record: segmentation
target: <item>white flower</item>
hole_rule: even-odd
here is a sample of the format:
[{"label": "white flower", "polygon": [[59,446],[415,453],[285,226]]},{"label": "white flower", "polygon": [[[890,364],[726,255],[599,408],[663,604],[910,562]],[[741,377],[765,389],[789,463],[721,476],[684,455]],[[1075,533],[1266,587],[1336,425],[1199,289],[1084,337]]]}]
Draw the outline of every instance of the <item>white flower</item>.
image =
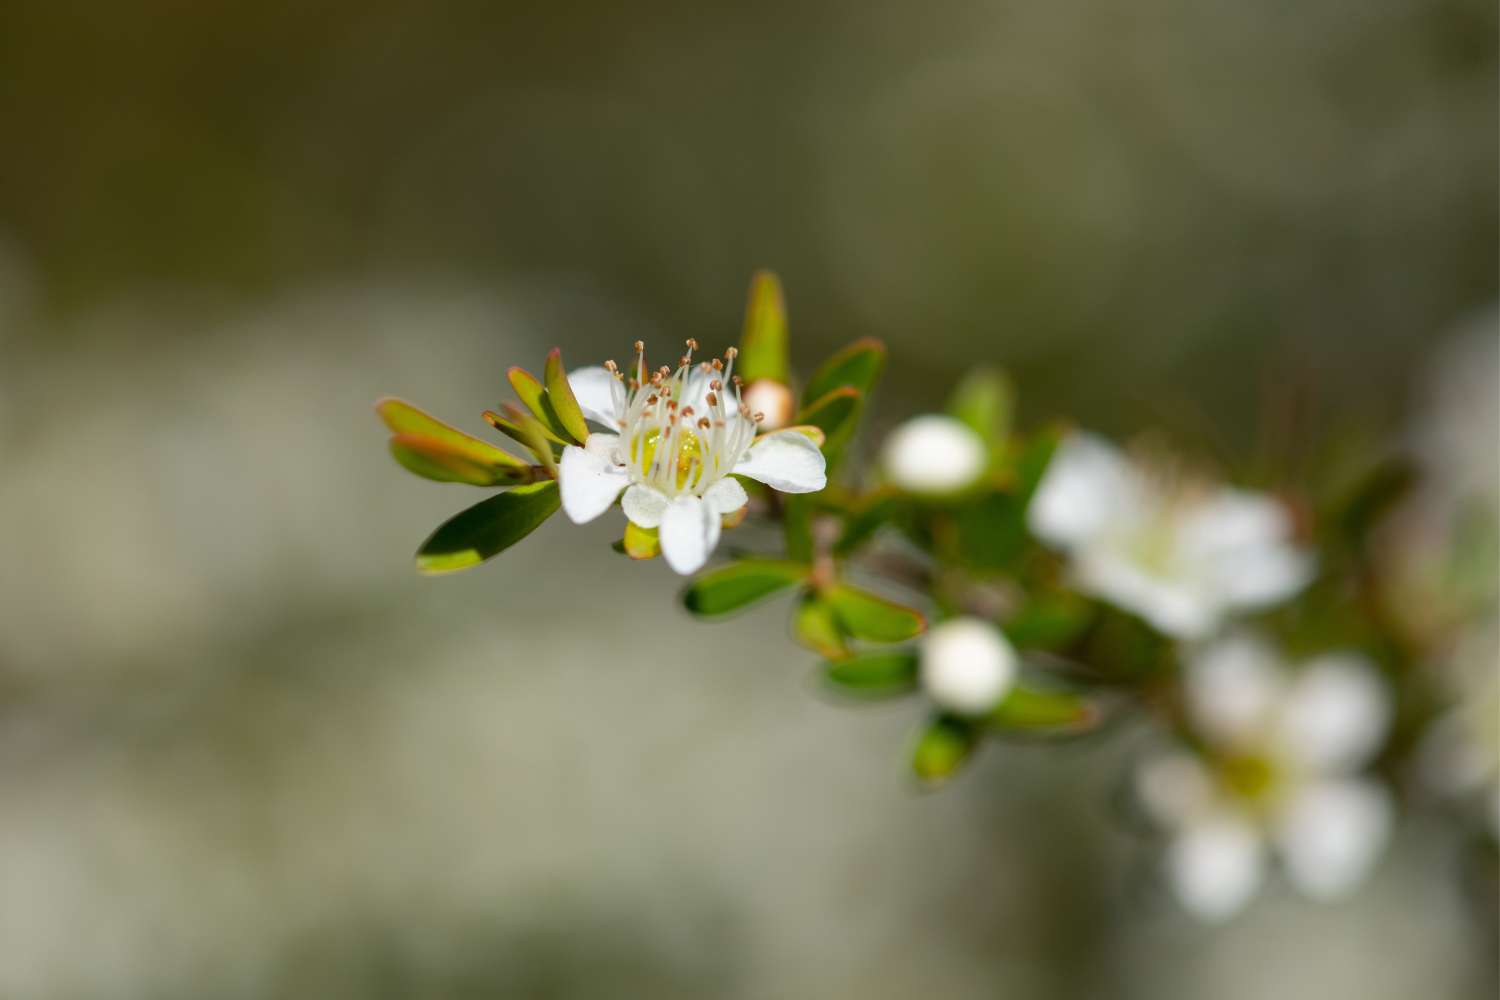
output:
[{"label": "white flower", "polygon": [[1073,434],[1059,445],[1028,509],[1028,523],[1034,534],[1069,554],[1078,587],[1144,618],[1161,632],[1179,638],[1207,638],[1234,612],[1268,607],[1293,594],[1310,580],[1312,558],[1291,543],[1292,528],[1287,511],[1271,497],[1224,487],[1206,488],[1168,482],[1130,461],[1116,448],[1091,434]]},{"label": "white flower", "polygon": [[984,471],[988,457],[984,441],[972,428],[955,418],[939,415],[923,415],[908,420],[893,431],[883,447],[883,465],[892,482],[902,489],[921,494],[942,494],[956,492],[973,484]]},{"label": "white flower", "polygon": [[974,618],[958,618],[943,622],[932,629],[923,641],[920,666],[922,685],[936,704],[957,713],[967,715],[983,714],[994,708],[1013,684],[1017,668],[1017,655],[1004,636],[990,623]]},{"label": "white flower", "polygon": [[746,490],[730,474],[745,476],[787,493],[815,492],[826,487],[825,458],[813,440],[796,428],[757,436],[757,419],[740,400],[738,379],[732,373],[734,350],[728,351],[725,362],[691,364],[692,340],[676,372],[666,367],[647,374],[639,341],[635,376],[627,382],[614,365],[583,368],[568,374],[570,385],[586,418],[612,431],[591,433],[583,447],[566,446],[558,467],[562,507],[575,524],[594,520],[620,499],[627,518],[642,529],[660,529],[661,551],[671,568],[682,575],[697,571],[707,560],[719,540],[722,518],[747,504]]},{"label": "white flower", "polygon": [[1183,905],[1202,920],[1224,920],[1240,910],[1263,883],[1268,855],[1274,850],[1292,884],[1311,899],[1330,900],[1350,892],[1376,860],[1388,837],[1393,816],[1391,800],[1383,785],[1360,774],[1385,742],[1391,715],[1389,694],[1368,662],[1351,654],[1318,656],[1293,674],[1263,641],[1243,636],[1222,640],[1201,651],[1187,666],[1185,689],[1187,716],[1205,751],[1202,756],[1179,750],[1148,760],[1137,775],[1139,796],[1148,813],[1170,833],[1164,866],[1170,885]]}]

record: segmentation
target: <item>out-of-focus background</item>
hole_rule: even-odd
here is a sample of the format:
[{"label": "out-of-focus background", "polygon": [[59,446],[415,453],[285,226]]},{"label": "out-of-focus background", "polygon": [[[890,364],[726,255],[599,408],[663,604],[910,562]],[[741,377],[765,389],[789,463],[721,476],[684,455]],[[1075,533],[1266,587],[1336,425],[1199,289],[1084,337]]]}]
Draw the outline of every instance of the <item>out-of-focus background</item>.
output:
[{"label": "out-of-focus background", "polygon": [[409,556],[428,529],[478,495],[411,479],[390,461],[370,403],[394,392],[469,428],[504,395],[503,372],[559,343],[577,364],[692,335],[716,351],[736,337],[748,274],[774,266],[786,282],[797,360],[807,365],[854,335],[882,336],[893,352],[874,430],[938,401],[955,377],[981,360],[1011,369],[1028,423],[1065,416],[1122,437],[1150,429],[1242,479],[1294,483],[1403,441],[1451,330],[1493,340],[1497,288],[1496,7],[1488,0],[1377,0],[886,4],[326,3],[10,0],[0,6],[0,947],[0,994],[10,998],[515,997],[1385,997],[1494,995],[1492,926],[1476,915],[1450,835],[1416,819],[1353,901],[1319,908],[1278,889],[1224,930],[1194,926],[1165,897],[1115,801],[1134,735],[1063,747],[993,747],[955,787],[924,796],[901,777],[915,705],[853,711],[821,701],[774,608],[714,628],[685,620],[665,566],[631,564],[608,551],[619,525],[550,523],[504,560],[448,579],[419,579]]}]

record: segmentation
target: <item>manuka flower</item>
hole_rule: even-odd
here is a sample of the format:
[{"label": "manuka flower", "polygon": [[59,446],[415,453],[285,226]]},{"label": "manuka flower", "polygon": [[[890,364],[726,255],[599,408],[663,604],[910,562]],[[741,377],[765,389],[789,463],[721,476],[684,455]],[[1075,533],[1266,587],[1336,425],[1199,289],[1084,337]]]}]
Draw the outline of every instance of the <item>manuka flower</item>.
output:
[{"label": "manuka flower", "polygon": [[1272,606],[1302,588],[1312,576],[1312,558],[1292,544],[1290,517],[1284,507],[1270,497],[1244,491],[1175,480],[1127,459],[1117,448],[1090,434],[1073,434],[1059,445],[1029,507],[1028,520],[1032,533],[1069,554],[1078,588],[1137,614],[1163,633],[1180,638],[1208,638],[1230,613]]},{"label": "manuka flower", "polygon": [[1388,692],[1366,660],[1351,654],[1320,655],[1292,674],[1268,644],[1243,636],[1222,640],[1201,651],[1189,663],[1184,680],[1187,720],[1201,755],[1183,749],[1149,759],[1138,775],[1138,793],[1146,812],[1167,831],[1166,874],[1174,893],[1188,910],[1204,920],[1228,919],[1249,901],[1265,877],[1267,846],[1274,847],[1293,886],[1312,899],[1330,900],[1348,893],[1361,879],[1385,846],[1394,806],[1383,785],[1360,773],[1385,743],[1391,712]]},{"label": "manuka flower", "polygon": [[722,518],[743,508],[749,499],[735,475],[754,479],[785,493],[813,493],[826,486],[825,460],[813,431],[796,427],[757,436],[758,420],[741,400],[739,379],[733,374],[734,348],[723,359],[694,365],[691,355],[697,344],[691,341],[675,372],[667,366],[647,373],[642,344],[637,342],[635,371],[628,379],[614,363],[572,371],[567,378],[584,416],[609,432],[592,432],[583,445],[564,448],[558,468],[562,507],[575,524],[594,520],[620,499],[627,519],[640,529],[659,532],[660,550],[673,570],[682,574],[693,573],[705,563],[719,540]]}]

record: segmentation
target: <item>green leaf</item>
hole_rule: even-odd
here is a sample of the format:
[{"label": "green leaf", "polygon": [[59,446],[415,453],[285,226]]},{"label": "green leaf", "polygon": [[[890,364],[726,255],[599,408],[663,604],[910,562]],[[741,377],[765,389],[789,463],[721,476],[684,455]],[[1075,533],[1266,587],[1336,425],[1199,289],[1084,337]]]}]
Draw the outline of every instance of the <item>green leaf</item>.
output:
[{"label": "green leaf", "polygon": [[[459,482],[479,486],[514,485],[533,481],[534,474],[530,466],[483,442],[460,445],[418,434],[398,434],[390,439],[390,450],[397,461],[415,474],[440,482]],[[492,457],[497,454],[505,456],[505,460],[498,462]]]},{"label": "green leaf", "polygon": [[894,521],[904,501],[904,497],[894,490],[867,494],[859,508],[853,511],[846,521],[843,532],[833,549],[834,555],[840,557],[848,556],[873,537],[885,525]]},{"label": "green leaf", "polygon": [[833,609],[842,628],[853,637],[874,642],[898,642],[913,638],[926,630],[926,620],[920,612],[858,588],[845,584],[837,584],[824,592],[823,597]]},{"label": "green leaf", "polygon": [[574,442],[581,444],[588,439],[589,433],[583,414],[569,383],[562,363],[560,348],[554,348],[547,356],[544,373],[546,389],[546,401],[564,429]]},{"label": "green leaf", "polygon": [[1010,432],[1014,407],[1014,390],[1009,378],[995,369],[981,368],[970,373],[961,380],[948,403],[948,412],[977,432],[993,452],[1003,444]]},{"label": "green leaf", "polygon": [[1089,701],[1074,693],[1015,687],[987,717],[988,724],[998,728],[1016,730],[1058,730],[1079,731],[1090,727],[1099,720],[1099,713]]},{"label": "green leaf", "polygon": [[842,691],[867,697],[890,697],[910,693],[916,689],[918,681],[918,655],[913,649],[890,651],[872,651],[825,664],[824,675],[827,681]]},{"label": "green leaf", "polygon": [[462,512],[440,526],[421,546],[417,555],[418,569],[425,573],[434,574],[450,572],[476,565],[494,556],[522,539],[558,510],[560,503],[558,485],[553,479],[519,487],[486,499]]},{"label": "green leaf", "polygon": [[834,389],[800,411],[797,417],[797,424],[818,427],[825,435],[825,452],[827,447],[826,441],[843,442],[851,432],[861,409],[862,393],[857,389],[847,386]]},{"label": "green leaf", "polygon": [[446,445],[455,451],[469,456],[486,464],[514,466],[518,468],[527,468],[528,464],[482,440],[471,436],[443,422],[405,401],[394,397],[384,397],[376,403],[376,410],[378,415],[394,435],[417,435]]},{"label": "green leaf", "polygon": [[868,397],[883,369],[886,357],[886,349],[883,343],[873,338],[862,338],[839,350],[820,367],[805,387],[803,398],[805,407],[836,389],[843,387],[851,387]]},{"label": "green leaf", "polygon": [[534,454],[539,462],[555,475],[556,469],[556,461],[553,448],[553,440],[542,423],[529,413],[507,403],[504,407],[509,426],[513,427],[519,435],[518,439]]},{"label": "green leaf", "polygon": [[933,719],[919,737],[913,754],[912,765],[918,777],[927,783],[939,784],[952,777],[970,757],[977,743],[978,732],[975,726],[965,720],[945,715]]},{"label": "green leaf", "polygon": [[[548,398],[545,386],[526,370],[512,366],[507,373],[508,379],[515,393],[536,421],[554,438],[562,443],[571,443],[572,437],[557,414]],[[512,415],[512,422],[520,422]]]},{"label": "green leaf", "polygon": [[739,373],[747,383],[768,378],[785,384],[789,381],[789,361],[788,332],[782,288],[776,274],[762,270],[753,275],[748,298],[744,327],[737,363]]},{"label": "green leaf", "polygon": [[793,634],[800,643],[828,659],[838,660],[848,656],[849,652],[845,636],[831,607],[812,592],[806,592],[800,600],[793,615]]},{"label": "green leaf", "polygon": [[[508,418],[487,410],[483,414],[484,419],[492,426],[512,440],[529,448],[531,434],[516,423]],[[549,432],[542,428],[544,437],[551,446],[550,450],[555,458],[559,455],[565,443]],[[537,426],[542,427],[538,422]]]},{"label": "green leaf", "polygon": [[813,556],[812,521],[814,510],[814,501],[810,494],[791,494],[783,496],[783,527],[788,557],[793,560],[806,563],[811,561]]},{"label": "green leaf", "polygon": [[628,520],[622,542],[622,551],[631,558],[637,560],[645,560],[653,558],[660,553],[659,528],[643,528]]},{"label": "green leaf", "polygon": [[1071,593],[1060,592],[1055,594],[1034,594],[1012,615],[1004,622],[1004,632],[1013,645],[1019,648],[1062,649],[1080,636],[1093,620],[1094,606],[1087,601]]},{"label": "green leaf", "polygon": [[682,598],[683,605],[696,616],[711,617],[726,614],[743,608],[767,596],[804,581],[809,573],[808,567],[797,563],[762,559],[748,559],[705,574],[683,589]]}]

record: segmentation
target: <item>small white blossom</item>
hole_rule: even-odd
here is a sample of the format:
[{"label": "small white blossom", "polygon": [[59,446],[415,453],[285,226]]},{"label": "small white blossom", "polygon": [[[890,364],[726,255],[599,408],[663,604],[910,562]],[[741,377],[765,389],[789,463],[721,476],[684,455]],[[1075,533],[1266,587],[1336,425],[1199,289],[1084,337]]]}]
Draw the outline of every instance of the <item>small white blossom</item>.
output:
[{"label": "small white blossom", "polygon": [[882,464],[892,483],[909,492],[932,495],[957,492],[972,485],[984,471],[988,458],[985,442],[972,428],[955,418],[939,415],[922,415],[908,420],[893,431],[883,447]]},{"label": "small white blossom", "polygon": [[739,381],[733,374],[733,349],[726,360],[693,365],[693,341],[677,369],[644,370],[643,347],[638,341],[636,373],[628,382],[613,364],[572,371],[567,378],[585,417],[611,432],[592,432],[583,447],[565,447],[557,470],[563,510],[577,524],[598,518],[619,499],[628,519],[641,528],[658,529],[662,553],[673,571],[690,575],[704,565],[719,540],[722,516],[738,511],[749,500],[744,489],[730,474],[745,476],[787,493],[815,492],[826,487],[825,457],[811,438],[796,429],[758,435],[756,415],[740,400]]},{"label": "small white blossom", "polygon": [[974,618],[957,618],[940,623],[930,631],[923,641],[920,668],[922,684],[933,701],[943,708],[963,715],[978,715],[989,711],[997,705],[1013,684],[1017,670],[1017,655],[1004,636],[990,623]]},{"label": "small white blossom", "polygon": [[1232,613],[1271,606],[1301,589],[1312,576],[1313,560],[1292,543],[1292,525],[1286,509],[1271,497],[1235,489],[1171,482],[1134,463],[1109,443],[1089,434],[1073,434],[1059,445],[1028,509],[1028,522],[1033,534],[1068,553],[1079,588],[1139,615],[1164,634],[1187,639],[1208,638]]},{"label": "small white blossom", "polygon": [[1144,808],[1169,834],[1164,870],[1175,894],[1188,910],[1203,920],[1226,920],[1248,903],[1264,880],[1267,858],[1274,851],[1293,885],[1311,899],[1330,900],[1351,892],[1375,861],[1388,839],[1394,805],[1383,785],[1360,774],[1386,741],[1391,715],[1390,695],[1371,666],[1360,657],[1343,653],[1317,657],[1293,674],[1268,645],[1253,637],[1223,639],[1201,651],[1188,664],[1184,686],[1188,719],[1205,752],[1200,756],[1181,749],[1149,759],[1137,775],[1137,791]]}]

